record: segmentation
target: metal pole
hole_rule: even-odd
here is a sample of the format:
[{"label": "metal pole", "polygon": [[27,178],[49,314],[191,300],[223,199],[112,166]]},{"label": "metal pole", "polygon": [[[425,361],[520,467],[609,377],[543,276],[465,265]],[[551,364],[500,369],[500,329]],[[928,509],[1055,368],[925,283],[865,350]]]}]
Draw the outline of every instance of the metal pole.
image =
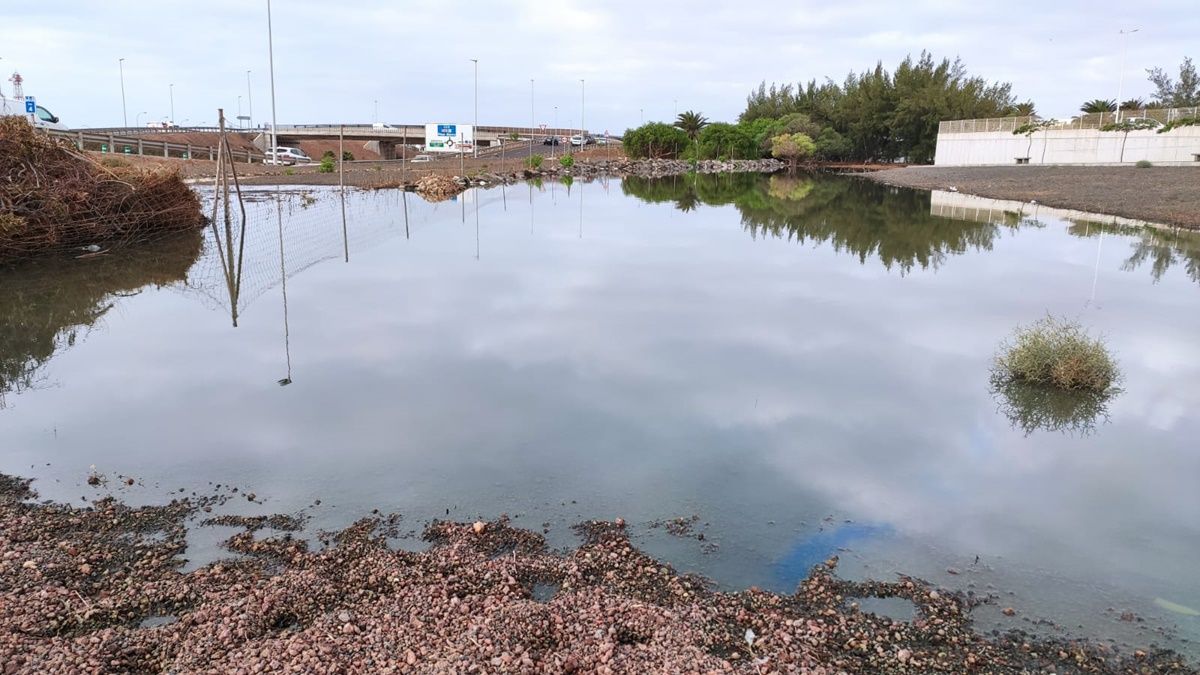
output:
[{"label": "metal pole", "polygon": [[170,98],[170,120],[172,125],[174,125],[174,115],[173,92],[173,88],[174,84],[172,82],[169,86]]},{"label": "metal pole", "polygon": [[125,90],[123,76],[123,64],[124,58],[118,58],[120,72],[121,94],[122,98],[123,120],[123,125],[127,128],[127,116]]},{"label": "metal pole", "polygon": [[584,100],[585,92],[585,80],[580,78],[581,86],[581,128],[580,126],[581,134],[581,141],[580,150],[582,151],[586,144],[586,129],[584,116],[585,110]]},{"label": "metal pole", "polygon": [[271,143],[270,150],[273,158],[277,163],[278,159],[274,155],[277,143],[276,109],[274,80],[273,57],[273,41],[271,15],[271,1],[267,0],[268,29],[269,62],[270,74],[271,112],[272,117],[271,122]]},{"label": "metal pole", "polygon": [[1123,91],[1123,79],[1127,48],[1127,35],[1133,33],[1137,32],[1141,29],[1135,29],[1128,31],[1123,30],[1119,31],[1122,37],[1122,51],[1121,64],[1119,74],[1119,82],[1116,113],[1116,123],[1120,123],[1121,119],[1121,110]]},{"label": "metal pole", "polygon": [[471,59],[474,64],[474,105],[473,156],[477,158],[478,154],[478,65],[478,59]]},{"label": "metal pole", "polygon": [[531,77],[531,120],[529,146],[529,156],[532,158],[533,154],[534,130],[535,126],[535,115],[534,92],[534,79]]},{"label": "metal pole", "polygon": [[247,81],[248,114],[249,120],[249,126],[253,129],[253,115],[252,98],[251,81],[250,77],[251,71],[247,69],[246,73]]},{"label": "metal pole", "polygon": [[558,106],[554,106],[554,132],[555,142],[551,146],[551,157],[553,158],[555,155],[555,151],[558,140],[558,136],[559,134],[557,126],[558,116]]}]

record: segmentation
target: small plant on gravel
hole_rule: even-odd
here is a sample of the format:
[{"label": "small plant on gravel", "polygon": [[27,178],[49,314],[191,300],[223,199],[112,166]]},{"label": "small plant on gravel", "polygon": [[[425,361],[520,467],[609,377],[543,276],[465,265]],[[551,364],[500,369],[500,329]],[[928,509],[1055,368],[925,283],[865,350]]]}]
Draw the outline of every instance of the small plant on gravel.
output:
[{"label": "small plant on gravel", "polygon": [[323,160],[327,158],[332,159],[336,157],[334,151],[330,150],[326,150],[323,154],[321,159]]},{"label": "small plant on gravel", "polygon": [[319,173],[331,173],[334,171],[335,163],[333,157],[323,157],[319,165],[318,170]]},{"label": "small plant on gravel", "polygon": [[575,160],[572,154],[566,154],[559,158],[560,165],[564,168],[568,169],[575,165]]},{"label": "small plant on gravel", "polygon": [[1143,159],[1136,162],[1135,166],[1138,168],[1149,168],[1153,166],[1151,162]]},{"label": "small plant on gravel", "polygon": [[284,175],[289,176],[295,175],[295,172],[293,168],[289,167],[284,170]]},{"label": "small plant on gravel", "polygon": [[351,151],[342,151],[342,161],[355,161],[355,157]]},{"label": "small plant on gravel", "polygon": [[535,154],[526,159],[526,167],[533,169],[539,169],[544,161],[544,157],[539,154]]},{"label": "small plant on gravel", "polygon": [[994,363],[993,381],[1022,382],[1071,390],[1102,393],[1110,390],[1119,378],[1118,368],[1102,339],[1090,337],[1079,323],[1049,316],[1027,327],[1017,328],[1010,341],[1002,345]]}]

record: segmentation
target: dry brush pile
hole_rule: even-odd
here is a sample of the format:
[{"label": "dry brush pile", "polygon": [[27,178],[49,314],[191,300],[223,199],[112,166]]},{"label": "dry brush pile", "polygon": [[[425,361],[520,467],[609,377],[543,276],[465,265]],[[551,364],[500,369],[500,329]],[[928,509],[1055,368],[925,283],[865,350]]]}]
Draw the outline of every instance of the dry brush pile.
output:
[{"label": "dry brush pile", "polygon": [[73,148],[70,144],[35,130],[21,117],[0,117],[0,261],[79,249],[86,246],[110,247],[119,244],[146,240],[162,234],[198,228],[204,224],[199,199],[176,172],[168,170],[105,166]]}]

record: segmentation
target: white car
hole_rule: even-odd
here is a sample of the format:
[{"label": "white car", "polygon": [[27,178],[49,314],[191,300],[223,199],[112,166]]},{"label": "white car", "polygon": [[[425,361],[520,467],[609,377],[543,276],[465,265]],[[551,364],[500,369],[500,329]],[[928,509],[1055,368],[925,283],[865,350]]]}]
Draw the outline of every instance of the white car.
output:
[{"label": "white car", "polygon": [[583,136],[578,134],[570,137],[570,145],[579,147],[584,145],[585,141]]},{"label": "white car", "polygon": [[426,163],[432,161],[432,156],[425,154],[421,154],[414,157],[409,163]]},{"label": "white car", "polygon": [[59,118],[41,105],[36,105],[36,113],[30,117],[25,112],[25,101],[13,99],[0,96],[0,114],[6,115],[23,116],[27,119],[31,119],[34,126],[39,128],[65,131],[69,128],[60,122]]},{"label": "white car", "polygon": [[265,163],[270,164],[277,164],[292,165],[302,163],[312,163],[313,160],[298,148],[290,147],[277,147],[266,152],[266,158]]}]

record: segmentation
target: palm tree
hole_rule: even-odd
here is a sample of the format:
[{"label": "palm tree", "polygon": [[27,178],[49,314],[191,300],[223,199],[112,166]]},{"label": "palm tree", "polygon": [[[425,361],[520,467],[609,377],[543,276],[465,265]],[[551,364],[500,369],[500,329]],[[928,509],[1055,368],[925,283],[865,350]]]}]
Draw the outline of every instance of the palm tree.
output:
[{"label": "palm tree", "polygon": [[1141,110],[1147,107],[1146,103],[1143,99],[1137,98],[1132,98],[1121,103],[1121,110]]},{"label": "palm tree", "polygon": [[1031,101],[1026,101],[1012,106],[1011,110],[1012,116],[1031,117],[1036,116],[1035,104]]},{"label": "palm tree", "polygon": [[1082,113],[1100,113],[1115,112],[1117,108],[1116,100],[1097,99],[1085,102],[1080,109]]},{"label": "palm tree", "polygon": [[701,129],[707,126],[708,122],[707,118],[700,114],[690,110],[678,115],[674,126],[684,131],[690,139],[695,140]]}]

